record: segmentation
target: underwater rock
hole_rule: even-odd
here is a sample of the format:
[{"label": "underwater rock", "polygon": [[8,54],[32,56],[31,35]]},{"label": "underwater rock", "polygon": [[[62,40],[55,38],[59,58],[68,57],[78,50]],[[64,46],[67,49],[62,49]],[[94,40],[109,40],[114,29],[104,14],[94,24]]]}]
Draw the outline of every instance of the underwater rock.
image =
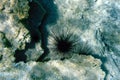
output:
[{"label": "underwater rock", "polygon": [[13,48],[14,50],[18,48],[19,49],[24,49],[25,47],[25,43],[30,41],[30,37],[29,32],[21,22],[21,20],[26,18],[28,17],[28,13],[29,9],[28,2],[27,0],[24,1],[20,0],[9,0],[11,1],[3,0],[5,1],[1,1],[0,6],[0,32],[3,32],[8,41],[9,41],[14,48]]},{"label": "underwater rock", "polygon": [[[53,28],[55,33],[57,33],[55,36],[57,35],[58,37],[58,29],[59,30],[61,30],[61,28],[65,28],[68,27],[72,30],[73,30],[75,35],[79,36],[80,40],[77,47],[76,48],[80,47],[80,49],[81,49],[79,53],[82,55],[82,54],[86,55],[86,53],[89,50],[85,48],[87,47],[89,48],[91,52],[88,54],[87,55],[91,55],[95,57],[96,58],[101,59],[102,63],[104,66],[101,67],[105,72],[106,73],[105,80],[111,80],[109,79],[115,80],[119,80],[120,68],[120,35],[120,22],[119,24],[120,18],[119,14],[120,10],[120,6],[119,5],[120,1],[119,0],[113,1],[115,0],[65,0],[67,1],[61,0],[54,0],[54,2],[57,7],[58,14],[58,18],[56,22],[57,23],[52,25],[47,24],[47,26],[51,33],[51,31]],[[56,42],[53,40],[57,37],[53,37],[53,38],[52,43],[55,44]],[[55,52],[56,56],[53,56],[54,58],[58,57],[57,54],[59,53]],[[54,51],[50,50],[51,53],[50,54],[52,55]],[[52,47],[50,47],[51,49],[56,46],[54,45],[52,45]],[[85,50],[84,53],[81,54],[81,50],[82,51]],[[61,37],[60,35],[59,39]],[[51,46],[51,45],[47,45],[49,46]],[[63,56],[65,55],[60,55]],[[67,32],[66,33],[67,35]],[[53,42],[54,41],[54,43]]]},{"label": "underwater rock", "polygon": [[44,63],[42,62],[31,62],[31,61],[25,64],[26,63],[21,62],[13,65],[7,69],[3,71],[4,70],[0,70],[1,71],[0,76],[1,79],[10,80],[14,79],[17,80],[38,80],[42,79],[47,80],[103,80],[105,75],[105,73],[101,70],[100,65],[101,65],[101,61],[98,59],[96,59],[91,56],[87,56],[83,55],[84,56],[74,55],[73,57],[68,60],[67,59],[63,61],[57,60],[52,60]]},{"label": "underwater rock", "polygon": [[[32,28],[30,27],[26,29],[26,25],[23,25],[21,21],[28,18],[30,8],[27,0],[21,1],[23,0],[5,0],[0,2],[0,79],[11,80],[15,79],[16,80],[38,80],[42,79],[47,80],[119,80],[120,78],[119,74],[120,74],[120,36],[120,14],[119,16],[120,10],[120,5],[119,7],[120,2],[119,0],[113,1],[115,0],[33,0],[38,2],[44,8],[46,12],[46,16],[43,18],[44,12],[42,16],[39,20],[35,20],[34,24],[31,24]],[[42,28],[47,28],[47,30],[43,29],[45,31],[51,32],[48,36],[48,47],[50,52],[42,62],[36,62],[37,58],[43,53],[41,46],[41,42],[39,39],[35,44],[31,43],[28,45],[26,50],[24,51],[26,43],[30,42],[31,37],[30,36],[33,31],[33,36],[35,31],[39,31],[35,26],[35,30],[33,25],[38,26],[42,23]],[[19,50],[23,50],[23,51],[27,57],[27,61],[25,64],[21,61],[17,63],[14,63],[14,54],[16,49]],[[44,23],[40,22],[44,18],[43,22]],[[46,35],[41,35],[46,38]],[[35,17],[32,14],[31,17]],[[54,35],[51,35],[52,31]],[[36,35],[34,41],[36,40]],[[39,35],[41,34],[36,34]]]},{"label": "underwater rock", "polygon": [[27,45],[25,44],[30,42],[30,35],[28,30],[26,29],[24,24],[22,24],[21,20],[22,20],[28,17],[28,13],[29,9],[28,2],[27,0],[21,1],[23,0],[3,0],[5,1],[0,1],[0,53],[1,59],[0,64],[0,68],[3,69],[10,66],[14,61],[14,59],[15,59],[13,55],[14,55],[16,49],[20,49],[19,50],[26,48],[24,47]]}]

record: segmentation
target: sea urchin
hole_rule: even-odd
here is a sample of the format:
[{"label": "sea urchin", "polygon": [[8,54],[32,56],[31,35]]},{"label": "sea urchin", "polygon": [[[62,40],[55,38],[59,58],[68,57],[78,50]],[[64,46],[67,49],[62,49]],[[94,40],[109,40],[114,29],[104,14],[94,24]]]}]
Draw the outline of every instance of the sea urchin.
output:
[{"label": "sea urchin", "polygon": [[49,47],[52,52],[50,53],[57,53],[59,55],[63,55],[65,58],[66,54],[68,56],[69,54],[70,56],[72,52],[73,54],[75,50],[76,52],[77,43],[78,45],[79,38],[76,34],[75,35],[73,30],[72,32],[72,30],[68,28],[63,28],[65,27],[61,28],[58,27],[56,30],[56,28],[52,28],[50,31],[49,42]]}]

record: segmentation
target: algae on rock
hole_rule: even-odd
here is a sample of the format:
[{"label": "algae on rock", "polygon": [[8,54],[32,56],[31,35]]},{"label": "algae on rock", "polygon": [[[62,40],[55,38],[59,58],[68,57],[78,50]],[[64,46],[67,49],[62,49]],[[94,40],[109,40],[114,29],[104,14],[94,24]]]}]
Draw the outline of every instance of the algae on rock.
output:
[{"label": "algae on rock", "polygon": [[5,1],[1,1],[0,6],[0,31],[3,32],[8,40],[14,48],[23,49],[25,48],[25,43],[30,41],[30,37],[29,32],[25,27],[25,26],[19,21],[28,17],[28,13],[29,9],[28,2],[27,0],[21,1],[23,0],[13,0],[7,1],[9,0],[3,0]]},{"label": "algae on rock", "polygon": [[27,0],[0,0],[0,55],[1,57],[0,68],[3,69],[7,67],[10,67],[14,60],[14,56],[13,56],[15,52],[16,49],[24,49],[26,44],[26,43],[30,42],[30,36],[29,32],[21,22],[20,20],[27,18],[28,16],[29,7],[28,2]]}]

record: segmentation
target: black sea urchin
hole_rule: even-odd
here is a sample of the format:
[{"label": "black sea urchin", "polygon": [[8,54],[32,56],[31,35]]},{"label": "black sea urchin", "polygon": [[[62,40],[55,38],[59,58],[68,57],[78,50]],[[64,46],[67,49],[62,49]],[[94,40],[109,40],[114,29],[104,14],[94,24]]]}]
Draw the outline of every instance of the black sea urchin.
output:
[{"label": "black sea urchin", "polygon": [[64,28],[66,27],[62,28],[59,28],[59,26],[56,30],[56,28],[52,28],[50,32],[49,43],[49,47],[51,51],[52,49],[52,53],[54,53],[61,54],[65,56],[66,55],[71,55],[69,54],[74,53],[75,49],[76,51],[77,44],[79,40],[79,38],[75,33],[74,35],[74,31],[73,31],[69,28]]}]

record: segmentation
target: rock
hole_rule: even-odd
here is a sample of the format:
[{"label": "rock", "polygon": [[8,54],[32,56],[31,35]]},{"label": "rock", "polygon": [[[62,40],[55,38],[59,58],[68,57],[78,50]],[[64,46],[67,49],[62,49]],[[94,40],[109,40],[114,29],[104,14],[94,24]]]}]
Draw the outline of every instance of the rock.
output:
[{"label": "rock", "polygon": [[21,20],[28,17],[28,13],[29,9],[28,2],[27,0],[23,2],[23,1],[14,0],[10,1],[4,0],[5,1],[1,1],[0,6],[1,4],[0,9],[0,31],[4,33],[5,36],[14,48],[14,49],[18,48],[19,49],[23,49],[25,48],[25,44],[26,42],[30,42],[30,36],[28,31],[25,27],[20,21]]},{"label": "rock", "polygon": [[[0,6],[0,12],[3,12],[5,14],[6,13],[7,14],[11,14],[11,17],[13,17],[20,20],[20,19],[24,19],[24,18],[28,17],[28,9],[29,11],[28,1],[26,0],[24,2],[21,0],[17,1],[19,0],[14,0],[10,1],[4,0],[5,1],[1,1]],[[8,17],[6,16],[2,15],[4,16],[2,17]]]},{"label": "rock", "polygon": [[[43,6],[43,15],[39,16],[39,20],[35,19],[35,23],[28,26],[22,23],[23,20],[28,20],[29,12],[30,8],[27,0],[21,1],[23,0],[11,0],[9,1],[5,0],[0,2],[0,79],[11,80],[15,79],[16,80],[38,80],[42,79],[47,80],[119,80],[120,68],[120,48],[119,50],[120,45],[120,41],[119,37],[120,33],[120,22],[119,24],[120,19],[119,15],[120,9],[120,5],[119,7],[120,2],[119,0],[113,1],[115,0],[38,0],[38,3],[40,3],[41,9]],[[48,45],[45,39],[45,45],[42,45],[40,40],[34,35],[40,35],[36,27],[33,26],[34,24],[42,26],[44,31],[41,33],[43,37],[47,38],[43,32],[49,30],[48,41]],[[24,53],[26,55],[27,59],[26,63],[22,62],[14,63],[15,59],[14,55],[17,50],[20,54]],[[48,47],[50,52],[45,58],[42,62],[36,62],[37,58],[43,53],[41,46],[46,46],[46,43]],[[33,33],[35,40],[31,41],[31,33]],[[44,13],[45,9],[47,17],[46,15],[43,19]],[[51,37],[51,32],[56,32],[52,34],[56,35]],[[59,41],[62,45],[57,44]],[[29,15],[34,16],[35,15]],[[40,21],[43,20],[43,22]]]},{"label": "rock", "polygon": [[[48,24],[45,26],[47,26],[50,32],[54,29],[55,33],[59,33],[57,29],[61,30],[62,27],[63,29],[67,27],[72,28],[70,29],[74,31],[73,33],[77,35],[81,40],[78,44],[80,48],[80,53],[85,50],[85,55],[88,50],[86,47],[89,47],[91,52],[88,54],[86,55],[91,55],[102,60],[102,64],[104,65],[104,69],[102,66],[102,68],[106,73],[105,80],[113,79],[114,80],[119,80],[118,74],[119,75],[120,73],[119,61],[120,62],[119,56],[120,58],[119,51],[119,45],[120,47],[119,41],[120,43],[119,34],[120,28],[119,19],[120,21],[119,14],[120,9],[119,5],[120,1],[118,0],[115,3],[114,0],[74,0],[66,0],[68,1],[60,0],[61,1],[55,0],[54,2],[57,7],[58,14],[57,14],[58,16],[56,24],[50,25],[52,24]],[[54,53],[57,55],[52,57],[57,57],[58,53]],[[50,50],[51,53],[49,54],[53,54],[52,50]],[[56,45],[52,45],[52,47]],[[55,39],[54,36],[53,39]],[[81,50],[82,47],[83,50]],[[105,58],[106,60],[103,59]],[[55,41],[54,43],[56,43]],[[82,45],[84,46],[81,46]]]},{"label": "rock", "polygon": [[[9,78],[7,77],[8,75],[10,80],[14,79],[19,80],[19,79],[26,80],[37,80],[41,79],[48,80],[59,80],[57,79],[62,80],[91,80],[95,79],[96,80],[101,80],[99,79],[103,80],[105,75],[105,73],[101,70],[100,65],[101,65],[101,61],[98,59],[96,59],[91,56],[84,56],[74,55],[71,59],[62,61],[58,60],[52,60],[44,63],[40,62],[39,63],[33,62],[29,62],[26,64],[21,62],[13,65],[14,66],[10,67],[7,69],[3,71],[1,70],[0,76],[2,80],[3,79],[7,80]],[[8,70],[9,69],[11,70]],[[2,75],[3,74],[5,75]]]},{"label": "rock", "polygon": [[30,42],[30,36],[29,31],[24,27],[26,26],[22,24],[21,20],[26,18],[28,17],[28,13],[29,9],[28,2],[27,0],[24,1],[20,0],[13,0],[7,1],[9,0],[3,0],[5,1],[1,1],[0,6],[0,52],[1,60],[0,64],[2,69],[8,67],[13,63],[15,59],[13,55],[14,55],[15,51],[15,50],[20,49],[18,50],[25,49],[25,45]]}]

